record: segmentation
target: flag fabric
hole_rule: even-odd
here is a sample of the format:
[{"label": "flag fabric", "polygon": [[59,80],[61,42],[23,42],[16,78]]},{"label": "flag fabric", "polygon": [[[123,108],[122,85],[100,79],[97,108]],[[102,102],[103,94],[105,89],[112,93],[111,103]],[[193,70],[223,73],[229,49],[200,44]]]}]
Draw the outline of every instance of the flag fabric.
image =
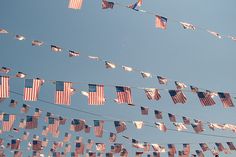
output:
[{"label": "flag fabric", "polygon": [[38,40],[33,40],[32,42],[32,46],[42,46],[43,44],[43,42]]},{"label": "flag fabric", "polygon": [[144,152],[136,152],[135,155],[135,157],[142,157],[143,153]]},{"label": "flag fabric", "polygon": [[63,142],[69,142],[71,138],[72,135],[70,133],[66,132],[64,136]]},{"label": "flag fabric", "polygon": [[85,125],[84,128],[84,132],[86,133],[90,133],[91,126],[87,125]]},{"label": "flag fabric", "polygon": [[3,132],[8,131],[10,131],[12,129],[14,121],[15,121],[15,117],[17,117],[15,115],[7,114],[4,113],[3,116],[2,126],[2,130]]},{"label": "flag fabric", "polygon": [[96,137],[102,137],[103,133],[104,121],[102,120],[94,120],[94,133]]},{"label": "flag fabric", "polygon": [[105,100],[104,95],[104,85],[89,84],[89,89],[88,100],[88,104],[96,104],[100,105],[104,104]]},{"label": "flag fabric", "polygon": [[34,116],[26,116],[26,124],[25,129],[34,129],[38,127],[38,118]]},{"label": "flag fabric", "polygon": [[[183,150],[184,154],[182,154],[188,156],[190,155],[190,144],[183,144]],[[184,156],[184,157],[185,157],[186,156]]]},{"label": "flag fabric", "polygon": [[169,153],[173,155],[176,154],[176,148],[174,144],[168,144]]},{"label": "flag fabric", "polygon": [[109,61],[105,61],[105,67],[108,69],[112,69],[116,68],[116,65],[113,63]]},{"label": "flag fabric", "polygon": [[13,99],[11,99],[10,104],[9,106],[13,108],[15,108],[18,103],[19,102]]},{"label": "flag fabric", "polygon": [[115,144],[111,146],[111,153],[120,153],[123,147],[124,146],[120,143],[113,143]]},{"label": "flag fabric", "polygon": [[169,93],[175,105],[177,103],[182,103],[182,104],[186,103],[187,99],[183,92],[180,90],[169,90]]},{"label": "flag fabric", "polygon": [[146,72],[142,71],[140,72],[142,77],[144,78],[148,78],[152,77],[151,73]]},{"label": "flag fabric", "polygon": [[21,41],[27,39],[23,36],[18,34],[18,35],[15,36],[15,39]]},{"label": "flag fabric", "polygon": [[203,127],[201,123],[191,123],[191,125],[196,133],[200,133],[204,131]]},{"label": "flag fabric", "polygon": [[59,120],[53,117],[48,117],[48,132],[50,132],[53,136],[57,136],[59,129],[58,131],[59,125]]},{"label": "flag fabric", "polygon": [[155,122],[155,126],[161,131],[166,132],[167,130],[167,129],[164,123],[162,122]]},{"label": "flag fabric", "polygon": [[147,88],[145,89],[144,90],[146,95],[149,100],[158,100],[162,97],[161,96],[158,89],[152,88]]},{"label": "flag fabric", "polygon": [[85,125],[85,120],[77,119],[73,119],[71,122],[70,130],[77,132],[79,132],[83,130]]},{"label": "flag fabric", "polygon": [[22,72],[18,72],[16,75],[17,78],[25,78],[27,75],[26,74]]},{"label": "flag fabric", "polygon": [[75,51],[69,50],[69,57],[76,57],[80,56],[80,53]]},{"label": "flag fabric", "polygon": [[40,117],[42,112],[39,108],[35,108],[35,111],[34,116],[38,118]]},{"label": "flag fabric", "polygon": [[77,142],[75,146],[75,153],[78,154],[84,154],[84,144],[81,142]]},{"label": "flag fabric", "polygon": [[120,153],[120,157],[128,157],[128,151],[124,148],[123,148]]},{"label": "flag fabric", "polygon": [[159,84],[167,84],[168,80],[168,79],[161,76],[157,76],[157,78],[159,82]]},{"label": "flag fabric", "polygon": [[177,131],[187,130],[187,127],[182,123],[177,123],[175,122],[172,124],[176,127]]},{"label": "flag fabric", "polygon": [[179,89],[183,89],[187,87],[187,85],[185,85],[185,84],[181,82],[175,81],[176,88]]},{"label": "flag fabric", "polygon": [[29,110],[30,106],[26,104],[23,104],[21,110],[22,113],[27,113]]},{"label": "flag fabric", "polygon": [[138,7],[138,2],[136,2],[136,3],[128,5],[129,6],[127,7],[136,11],[140,11],[136,8]]},{"label": "flag fabric", "polygon": [[197,94],[201,104],[204,106],[211,106],[215,104],[215,102],[211,96],[210,94],[203,92],[197,92]]},{"label": "flag fabric", "polygon": [[174,115],[170,113],[168,113],[169,120],[172,122],[176,122],[176,118],[175,115]]},{"label": "flag fabric", "polygon": [[11,69],[7,67],[1,67],[0,72],[8,74],[6,73],[10,72]]},{"label": "flag fabric", "polygon": [[185,125],[190,125],[190,118],[186,117],[183,116],[182,118]]},{"label": "flag fabric", "polygon": [[184,29],[195,30],[196,29],[195,26],[189,23],[184,22],[180,22],[180,23]]},{"label": "flag fabric", "polygon": [[230,150],[234,151],[235,149],[236,151],[236,148],[233,143],[234,142],[226,142]]},{"label": "flag fabric", "polygon": [[23,153],[20,151],[14,151],[14,153],[13,157],[23,157]]},{"label": "flag fabric", "polygon": [[136,129],[142,129],[142,128],[144,124],[144,122],[142,121],[133,121],[134,126],[135,124]]},{"label": "flag fabric", "polygon": [[25,140],[24,141],[28,140],[28,138],[30,134],[29,132],[24,131],[23,136],[22,134],[21,140]]},{"label": "flag fabric", "polygon": [[96,152],[87,152],[87,155],[89,155],[85,157],[96,157]]},{"label": "flag fabric", "polygon": [[94,141],[92,139],[88,139],[86,147],[86,149],[91,150],[94,144]]},{"label": "flag fabric", "polygon": [[71,152],[71,145],[69,144],[65,144],[64,152],[67,153]]},{"label": "flag fabric", "polygon": [[108,8],[113,9],[114,5],[114,2],[110,2],[106,0],[102,0],[102,9],[110,9]]},{"label": "flag fabric", "polygon": [[208,30],[207,31],[207,32],[216,37],[220,39],[222,38],[220,34],[216,32]]},{"label": "flag fabric", "polygon": [[193,93],[195,93],[199,91],[198,87],[195,87],[191,85],[190,88]]},{"label": "flag fabric", "polygon": [[226,93],[218,92],[218,94],[222,103],[225,108],[230,107],[234,107],[234,105],[232,101],[231,97],[229,93]]},{"label": "flag fabric", "polygon": [[141,114],[144,115],[148,115],[149,108],[141,106]]},{"label": "flag fabric", "polygon": [[25,128],[26,124],[26,120],[24,119],[20,119],[19,128]]},{"label": "flag fabric", "polygon": [[209,149],[208,145],[205,143],[199,143],[200,146],[203,152],[210,150]]},{"label": "flag fabric", "polygon": [[20,140],[18,139],[12,139],[11,142],[11,150],[18,149],[20,149]]},{"label": "flag fabric", "polygon": [[167,28],[167,18],[165,17],[161,17],[163,16],[156,15],[156,19],[155,24],[156,28],[165,29]]},{"label": "flag fabric", "polygon": [[8,98],[10,96],[10,92],[9,79],[11,79],[7,76],[0,76],[0,80],[1,78],[0,83],[0,98]]},{"label": "flag fabric", "polygon": [[103,143],[98,143],[94,144],[96,145],[96,150],[102,153],[105,153],[106,149],[106,145]]},{"label": "flag fabric", "polygon": [[182,150],[180,151],[178,151],[178,157],[184,157],[184,151]]},{"label": "flag fabric", "polygon": [[215,143],[215,144],[217,148],[220,152],[225,150],[224,145],[223,147],[222,143]]},{"label": "flag fabric", "polygon": [[116,137],[117,137],[115,133],[110,132],[109,141],[110,142],[115,142],[116,141]]},{"label": "flag fabric", "polygon": [[126,130],[127,128],[125,122],[121,121],[114,121],[115,128],[118,134],[119,133],[120,133]]},{"label": "flag fabric", "polygon": [[55,100],[55,104],[61,104],[70,105],[71,101],[71,93],[72,83],[70,82],[56,81],[56,87]]},{"label": "flag fabric", "polygon": [[200,150],[196,150],[196,153],[198,157],[205,157],[202,151]]},{"label": "flag fabric", "polygon": [[116,86],[117,101],[119,103],[125,103],[132,104],[132,100],[131,89],[128,87]]},{"label": "flag fabric", "polygon": [[7,34],[9,32],[7,30],[0,28],[0,34]]},{"label": "flag fabric", "polygon": [[[160,153],[158,152],[153,152],[153,157],[161,157]],[[150,157],[152,157],[151,154]]]},{"label": "flag fabric", "polygon": [[162,119],[163,118],[162,113],[162,112],[158,110],[154,110],[154,112],[156,119]]},{"label": "flag fabric", "polygon": [[126,66],[122,66],[123,70],[128,72],[132,72],[133,70],[133,68],[131,67]]},{"label": "flag fabric", "polygon": [[55,45],[51,45],[51,51],[56,52],[61,52],[62,51],[62,47],[61,49],[60,47]]},{"label": "flag fabric", "polygon": [[83,0],[69,0],[68,8],[73,9],[81,9],[83,2]]},{"label": "flag fabric", "polygon": [[47,126],[43,126],[43,130],[41,134],[45,136],[47,136],[49,130]]},{"label": "flag fabric", "polygon": [[38,140],[33,140],[32,150],[37,151],[43,150],[42,149],[42,141]]},{"label": "flag fabric", "polygon": [[42,82],[42,80],[38,79],[25,79],[24,95],[23,98],[25,101],[37,101],[39,95],[40,89]]}]

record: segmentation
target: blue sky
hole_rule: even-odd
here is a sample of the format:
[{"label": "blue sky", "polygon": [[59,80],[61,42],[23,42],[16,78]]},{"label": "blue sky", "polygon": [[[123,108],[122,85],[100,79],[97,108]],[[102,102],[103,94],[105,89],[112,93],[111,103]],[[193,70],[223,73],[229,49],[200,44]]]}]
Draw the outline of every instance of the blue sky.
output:
[{"label": "blue sky", "polygon": [[[235,93],[235,83],[236,75],[233,73],[236,43],[228,38],[218,39],[203,30],[190,31],[182,29],[180,24],[168,19],[167,30],[155,29],[155,16],[137,12],[117,6],[112,10],[101,10],[101,0],[85,0],[81,10],[72,10],[67,8],[68,1],[45,0],[37,1],[21,1],[3,0],[0,7],[0,27],[8,30],[11,34],[0,36],[1,66],[11,67],[13,69],[10,75],[14,75],[18,71],[24,72],[31,77],[40,77],[46,80],[59,80],[86,83],[73,85],[78,90],[88,90],[87,83],[97,83],[109,85],[123,85],[139,87],[152,87],[168,89],[175,89],[174,82],[170,82],[167,86],[159,85],[156,78],[148,79],[143,79],[140,74],[123,72],[121,68],[113,69],[105,69],[104,63],[88,60],[86,56],[90,55],[99,56],[106,60],[110,60],[120,65],[128,65],[151,73],[155,75],[159,75],[191,85],[211,90]],[[206,121],[221,123],[235,123],[235,108],[224,109],[219,98],[215,98],[217,104],[213,107],[202,107],[196,95],[189,93],[185,93],[188,98],[187,104],[174,104],[166,91],[161,91],[161,100],[156,102],[147,100],[142,90],[132,89],[134,103],[152,108],[148,117],[141,115],[138,107],[130,107],[126,105],[118,105],[111,100],[115,97],[115,88],[111,86],[105,86],[105,94],[108,99],[104,106],[88,106],[86,98],[77,92],[72,98],[72,103],[70,107],[126,121],[141,120],[152,123],[156,121],[152,109],[157,109],[166,113],[163,121],[171,128],[174,128],[168,120],[167,113],[172,113]],[[217,0],[197,1],[143,0],[142,9],[154,12],[167,18],[186,22],[227,35],[235,35],[236,24],[234,19],[236,15],[234,11],[236,2],[232,0],[225,2]],[[222,142],[226,148],[226,141],[231,141],[236,143],[235,139],[220,138],[170,131],[163,133],[155,128],[146,127],[137,131],[132,124],[127,124],[127,130],[124,134],[143,141],[162,144],[175,143],[179,150],[183,146],[176,143],[192,143],[191,150],[200,149],[198,142],[210,142],[209,147],[214,148],[212,142]],[[61,115],[69,119],[78,118],[85,119],[91,126],[94,119],[104,119],[104,117],[96,117],[76,111],[60,108],[55,105],[47,104],[39,102],[26,102],[32,106],[29,114],[32,113],[34,107],[40,107],[44,112],[44,116],[48,110],[56,115]],[[1,104],[2,111],[16,114],[20,114],[19,110],[23,103],[22,96],[11,94],[10,99]],[[69,49],[78,50],[82,55],[77,58],[69,58],[66,51],[57,54],[50,52],[50,43]],[[41,99],[53,102],[55,87],[52,83],[46,82],[42,88],[40,94]],[[108,139],[109,133],[104,134],[104,138],[95,138],[93,134],[78,133],[72,135],[84,137],[84,143],[89,137],[98,142],[103,142],[110,146]],[[24,85],[24,80],[11,79],[11,90],[22,93]],[[205,133],[236,137],[233,132],[217,130],[213,132],[205,126]],[[41,47],[32,47],[30,41],[34,39],[43,40],[48,45]],[[136,150],[124,139],[118,136],[118,142],[123,142],[132,155]],[[11,98],[20,101],[17,109],[10,109],[8,105]],[[105,121],[105,129],[109,131],[115,131],[113,121]],[[26,37],[26,41],[18,41],[14,39],[14,34],[20,34]],[[39,134],[44,121],[40,121],[39,129],[31,131],[31,138],[34,133]],[[70,121],[68,120],[67,125],[60,127],[62,134],[68,130]],[[116,1],[127,5],[136,1],[120,0]],[[20,130],[19,135],[12,134],[18,138],[24,130]],[[50,136],[47,138],[53,141],[58,140]],[[177,116],[178,121],[181,121],[181,116]],[[6,138],[8,134],[3,134],[2,137]],[[190,126],[187,131],[193,131]],[[44,154],[49,154],[46,148]],[[23,150],[26,143],[22,143]],[[228,156],[235,156],[234,152]],[[204,155],[209,156],[209,151]],[[11,154],[7,149],[6,153]]]}]

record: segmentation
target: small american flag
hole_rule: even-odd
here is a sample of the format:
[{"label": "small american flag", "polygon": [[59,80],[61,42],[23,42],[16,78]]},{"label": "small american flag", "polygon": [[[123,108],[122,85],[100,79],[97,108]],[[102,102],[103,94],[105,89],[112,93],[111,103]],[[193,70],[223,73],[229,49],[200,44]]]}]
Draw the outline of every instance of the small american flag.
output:
[{"label": "small american flag", "polygon": [[170,154],[176,154],[176,148],[174,144],[168,144],[168,147]]},{"label": "small american flag", "polygon": [[40,117],[42,112],[39,108],[35,108],[35,110],[34,117],[35,115],[38,119]]},{"label": "small american flag", "polygon": [[69,57],[77,57],[81,54],[80,53],[75,51],[69,50]]},{"label": "small american flag", "polygon": [[14,153],[13,157],[23,157],[23,153],[20,151],[14,151]]},{"label": "small american flag", "polygon": [[49,122],[48,127],[48,132],[52,133],[52,135],[57,135],[59,126],[59,122],[60,124],[59,120],[53,117],[48,117],[48,124]]},{"label": "small american flag", "polygon": [[233,142],[226,142],[230,150],[236,150],[235,146],[234,146]]},{"label": "small american flag", "polygon": [[115,2],[110,2],[106,0],[102,0],[102,9],[109,9],[107,8],[113,9],[114,3]]},{"label": "small american flag", "polygon": [[165,125],[163,122],[155,122],[156,127],[161,131],[166,132],[167,130],[166,126]]},{"label": "small american flag", "polygon": [[203,92],[197,92],[198,98],[199,96],[200,103],[204,106],[211,106],[215,104],[215,102],[211,96],[210,94]]},{"label": "small american flag", "polygon": [[218,92],[218,94],[222,103],[224,104],[222,105],[226,108],[227,107],[234,107],[234,105],[232,101],[231,97],[229,93],[226,93]]},{"label": "small american flag", "polygon": [[187,99],[183,92],[180,90],[169,90],[169,93],[175,105],[177,103],[182,103],[182,104],[186,103]]},{"label": "small american flag", "polygon": [[126,130],[127,128],[125,122],[121,121],[114,121],[115,128],[118,134],[119,133],[120,133]]},{"label": "small american flag", "polygon": [[144,152],[136,152],[135,155],[135,157],[142,157],[142,156]]},{"label": "small american flag", "polygon": [[165,29],[167,28],[167,18],[165,17],[161,17],[163,16],[156,15],[156,19],[155,24],[156,28]]},{"label": "small american flag", "polygon": [[83,2],[83,0],[69,0],[69,3],[68,8],[73,9],[81,9]]},{"label": "small american flag", "polygon": [[157,76],[157,78],[159,82],[159,84],[167,84],[168,80],[168,79],[161,76]]},{"label": "small american flag", "polygon": [[105,153],[106,149],[106,145],[103,143],[96,143],[96,150],[100,152]]},{"label": "small american flag", "polygon": [[103,133],[104,121],[102,120],[94,120],[94,133],[96,137],[102,137]]},{"label": "small american flag", "polygon": [[25,101],[37,101],[40,90],[40,89],[42,82],[40,79],[25,79],[24,95],[23,98]]},{"label": "small american flag", "polygon": [[22,113],[27,113],[29,110],[30,106],[26,104],[23,104],[21,110]]},{"label": "small american flag", "polygon": [[199,143],[200,146],[202,150],[202,151],[206,152],[205,151],[209,150],[209,148],[207,144],[205,143]]},{"label": "small american flag", "polygon": [[198,87],[197,87],[190,85],[190,88],[193,93],[195,93],[199,91]]},{"label": "small american flag", "polygon": [[62,50],[63,49],[55,45],[51,45],[51,51],[56,52],[61,52]]},{"label": "small american flag", "polygon": [[179,89],[183,89],[187,87],[187,85],[185,85],[185,84],[181,82],[175,81],[176,88]]},{"label": "small american flag", "polygon": [[0,98],[8,98],[10,94],[9,89],[10,91],[9,82],[9,77],[7,76],[0,76],[0,80],[1,78],[0,83]]},{"label": "small american flag", "polygon": [[128,157],[128,151],[124,148],[123,148],[120,153],[120,157]]},{"label": "small american flag", "polygon": [[224,147],[222,144],[223,143],[215,143],[215,145],[216,145],[218,150],[220,151],[224,151],[225,148]]},{"label": "small american flag", "polygon": [[111,132],[110,131],[109,142],[115,142],[116,140],[116,134]]},{"label": "small american flag", "polygon": [[144,90],[146,95],[149,100],[158,100],[162,97],[161,96],[158,89],[152,88],[147,88]]},{"label": "small american flag", "polygon": [[116,65],[113,63],[109,61],[105,61],[105,67],[108,69],[112,69],[116,68]]},{"label": "small american flag", "polygon": [[36,151],[42,150],[42,141],[38,140],[33,140],[33,144],[32,148],[35,152]]},{"label": "small american flag", "polygon": [[148,115],[149,108],[141,106],[141,114],[144,115]]},{"label": "small american flag", "polygon": [[88,139],[86,147],[86,149],[91,150],[94,144],[94,141],[92,139]]},{"label": "small american flag", "polygon": [[190,119],[188,117],[184,117],[184,115],[182,118],[185,125],[190,125]]},{"label": "small american flag", "polygon": [[84,128],[85,124],[85,120],[75,119],[74,118],[71,122],[70,130],[77,132],[82,131]]},{"label": "small american flag", "polygon": [[43,42],[38,40],[33,40],[32,42],[32,46],[42,46],[43,44]]},{"label": "small american flag", "polygon": [[14,149],[20,149],[20,140],[18,139],[12,139],[11,142],[11,147],[12,151]]},{"label": "small american flag", "polygon": [[85,125],[84,128],[84,132],[86,133],[90,133],[91,126],[87,125]]},{"label": "small american flag", "polygon": [[195,26],[189,23],[184,22],[180,22],[180,23],[184,29],[195,30],[196,29]]},{"label": "small american flag", "polygon": [[114,143],[114,146],[111,146],[111,153],[120,153],[123,147],[124,146],[120,143]]},{"label": "small american flag", "polygon": [[15,115],[5,114],[3,114],[3,120],[2,124],[3,128],[2,129],[3,133],[5,131],[10,131],[12,129],[14,121],[15,121]]},{"label": "small american flag", "polygon": [[198,157],[204,157],[204,155],[202,151],[200,150],[196,150],[196,153]]},{"label": "small american flag", "polygon": [[1,67],[0,70],[0,72],[5,73],[7,73],[11,71],[11,69],[7,67]]},{"label": "small american flag", "polygon": [[132,104],[132,100],[131,89],[128,87],[116,86],[117,100],[118,103],[125,103]]},{"label": "small american flag", "polygon": [[75,146],[75,153],[80,154],[84,154],[84,144],[80,142],[77,142]]},{"label": "small american flag", "polygon": [[[190,144],[183,144],[183,150],[184,154],[182,155],[185,155],[189,156],[190,152]],[[184,157],[185,157],[186,156],[184,156]]]},{"label": "small american flag", "polygon": [[63,142],[67,142],[70,141],[72,135],[70,133],[66,132],[64,136]]},{"label": "small american flag", "polygon": [[24,131],[23,136],[22,134],[21,140],[26,140],[24,141],[28,140],[29,134],[31,133]]},{"label": "small american flag", "polygon": [[38,127],[38,118],[34,116],[26,116],[26,125],[25,129],[34,129]]},{"label": "small american flag", "polygon": [[203,127],[201,123],[191,123],[191,124],[193,128],[196,133],[200,133],[204,131]]},{"label": "small american flag", "polygon": [[88,103],[91,104],[96,104],[100,105],[104,104],[105,100],[104,95],[104,85],[89,84],[89,88]]},{"label": "small american flag", "polygon": [[163,117],[162,116],[162,112],[158,110],[154,110],[154,112],[156,119],[162,119]]},{"label": "small american flag", "polygon": [[169,120],[172,122],[176,122],[176,118],[175,115],[174,115],[170,113],[168,113]]},{"label": "small american flag", "polygon": [[13,108],[15,108],[18,103],[16,100],[11,99],[10,104],[9,106]]},{"label": "small american flag", "polygon": [[71,101],[71,91],[72,83],[70,82],[56,81],[56,87],[55,100],[55,104],[63,104],[70,105]]},{"label": "small american flag", "polygon": [[71,145],[69,144],[65,144],[64,152],[67,153],[71,152]]}]

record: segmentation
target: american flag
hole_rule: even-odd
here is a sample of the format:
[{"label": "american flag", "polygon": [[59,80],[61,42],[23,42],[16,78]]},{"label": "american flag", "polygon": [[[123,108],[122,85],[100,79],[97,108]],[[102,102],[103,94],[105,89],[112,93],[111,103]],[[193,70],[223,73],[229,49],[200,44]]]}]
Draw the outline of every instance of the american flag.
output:
[{"label": "american flag", "polygon": [[189,23],[184,22],[180,22],[180,23],[184,29],[196,30],[194,29],[196,29],[195,26]]},{"label": "american flag", "polygon": [[170,153],[172,154],[176,154],[176,148],[174,144],[168,144],[168,148]]},{"label": "american flag", "polygon": [[88,152],[87,155],[88,153],[88,157],[96,157],[96,152]]},{"label": "american flag", "polygon": [[34,116],[26,116],[26,127],[24,128],[29,129],[34,129],[38,127],[38,118]]},{"label": "american flag", "polygon": [[207,32],[216,37],[220,39],[221,39],[221,35],[218,33],[213,31],[207,30]]},{"label": "american flag", "polygon": [[32,46],[39,46],[43,45],[43,42],[38,40],[33,40],[32,42]]},{"label": "american flag", "polygon": [[223,143],[215,143],[215,145],[216,145],[218,150],[220,151],[224,151],[225,148],[224,147],[222,144]]},{"label": "american flag", "polygon": [[125,131],[127,128],[125,122],[121,121],[114,121],[115,128],[118,134],[119,133]]},{"label": "american flag", "polygon": [[102,137],[103,133],[104,121],[102,120],[94,120],[94,133],[96,137]]},{"label": "american flag", "polygon": [[135,124],[136,129],[141,129],[143,127],[144,123],[143,121],[133,121],[134,126]]},{"label": "american flag", "polygon": [[[182,155],[185,155],[189,156],[190,152],[190,144],[183,144],[183,150],[184,154]],[[185,157],[186,156],[184,156],[184,157]]]},{"label": "american flag", "polygon": [[109,61],[105,61],[105,67],[108,69],[112,69],[116,68],[116,65],[113,63]]},{"label": "american flag", "polygon": [[29,110],[30,106],[26,104],[23,104],[21,110],[22,113],[27,113]]},{"label": "american flag", "polygon": [[52,132],[52,135],[57,135],[59,126],[59,120],[56,118],[52,117],[48,117],[48,124],[49,122],[48,126],[48,130],[51,134]]},{"label": "american flag", "polygon": [[25,79],[24,95],[23,98],[25,101],[37,101],[39,95],[40,89],[42,82],[40,79]]},{"label": "american flag", "polygon": [[211,106],[215,104],[215,102],[211,96],[210,94],[203,92],[197,92],[198,98],[199,96],[200,103],[204,106]]},{"label": "american flag", "polygon": [[91,104],[97,104],[99,105],[104,104],[105,100],[104,95],[104,85],[89,84],[89,88],[88,103]]},{"label": "american flag", "polygon": [[158,100],[162,97],[161,96],[158,89],[152,88],[147,88],[145,89],[144,90],[146,95],[149,100]]},{"label": "american flag", "polygon": [[109,142],[115,142],[116,140],[116,134],[111,132],[110,131]]},{"label": "american flag", "polygon": [[23,153],[20,151],[14,151],[14,153],[13,157],[23,157]]},{"label": "american flag", "polygon": [[116,86],[117,100],[118,103],[125,103],[132,104],[132,100],[131,89],[128,87]]},{"label": "american flag", "polygon": [[67,153],[71,152],[71,145],[69,144],[65,144],[64,152]]},{"label": "american flag", "polygon": [[236,150],[235,146],[234,146],[233,142],[226,142],[230,150]]},{"label": "american flag", "polygon": [[63,104],[70,105],[71,101],[71,89],[72,83],[70,82],[56,81],[56,87],[55,100],[55,104]]},{"label": "american flag", "polygon": [[75,51],[69,50],[69,57],[77,57],[81,54],[80,53]]},{"label": "american flag", "polygon": [[141,151],[135,153],[135,157],[142,157],[142,156],[144,152],[139,152]]},{"label": "american flag", "polygon": [[84,144],[81,142],[77,142],[75,146],[75,153],[80,154],[84,154]]},{"label": "american flag", "polygon": [[209,148],[207,144],[205,143],[199,143],[200,146],[202,150],[202,151],[206,152],[205,151],[209,150]]},{"label": "american flag", "polygon": [[198,157],[204,157],[204,155],[202,151],[200,150],[196,150],[196,153]]},{"label": "american flag", "polygon": [[77,132],[82,131],[84,128],[85,124],[85,120],[75,119],[74,118],[71,122],[70,130]]},{"label": "american flag", "polygon": [[61,125],[65,125],[67,119],[60,116],[59,116],[58,120],[59,118],[59,124]]},{"label": "american flag", "polygon": [[90,133],[91,126],[87,125],[85,125],[84,128],[84,132],[86,133]]},{"label": "american flag", "polygon": [[42,142],[42,146],[45,147],[47,147],[48,143],[48,139],[44,137]]},{"label": "american flag", "polygon": [[191,124],[193,128],[196,133],[199,133],[204,131],[203,127],[201,123],[191,123]]},{"label": "american flag", "polygon": [[162,116],[162,112],[158,110],[154,110],[154,112],[156,119],[162,119],[163,117]]},{"label": "american flag", "polygon": [[183,89],[187,87],[187,85],[185,85],[185,84],[181,82],[175,81],[176,88],[179,89]]},{"label": "american flag", "polygon": [[175,115],[174,115],[170,113],[168,113],[169,120],[172,122],[176,122],[176,118]]},{"label": "american flag", "polygon": [[190,88],[193,93],[195,93],[199,91],[198,87],[193,87],[195,86],[190,85]]},{"label": "american flag", "polygon": [[161,131],[166,132],[167,130],[166,126],[165,125],[163,122],[155,122],[156,127]]},{"label": "american flag", "polygon": [[105,153],[106,149],[106,145],[103,143],[96,143],[96,150],[100,152]]},{"label": "american flag", "polygon": [[166,29],[167,27],[167,18],[165,17],[161,17],[163,16],[156,15],[156,19],[155,24],[156,27],[162,29]]},{"label": "american flag", "polygon": [[0,76],[0,80],[1,78],[0,83],[0,98],[8,98],[10,94],[9,89],[10,91],[9,82],[9,77],[7,76]]},{"label": "american flag", "polygon": [[64,136],[63,142],[67,142],[70,141],[71,138],[71,134],[67,132],[66,132]]},{"label": "american flag", "polygon": [[55,45],[51,45],[51,51],[56,52],[61,52],[62,50],[63,49]]},{"label": "american flag", "polygon": [[69,0],[69,3],[68,8],[73,9],[81,9],[83,2],[83,0]]},{"label": "american flag", "polygon": [[12,139],[11,142],[11,149],[20,149],[20,140],[18,139]]},{"label": "american flag", "polygon": [[114,3],[115,2],[110,2],[106,0],[102,0],[102,9],[109,9],[107,8],[113,9]]},{"label": "american flag", "polygon": [[43,150],[42,149],[42,141],[38,140],[33,140],[32,150],[33,149],[35,151]]},{"label": "american flag", "polygon": [[222,103],[224,104],[222,105],[226,108],[227,107],[234,107],[234,105],[232,101],[231,97],[229,93],[226,93],[218,92],[218,94]]},{"label": "american flag", "polygon": [[159,82],[159,84],[167,84],[168,80],[168,79],[161,76],[157,76],[157,78]]},{"label": "american flag", "polygon": [[120,157],[128,157],[128,151],[124,148],[123,148],[120,153]]},{"label": "american flag", "polygon": [[2,131],[10,131],[12,129],[14,121],[15,121],[15,115],[5,114],[3,114],[3,118],[2,127],[3,125]]},{"label": "american flag", "polygon": [[0,72],[5,73],[11,72],[10,71],[11,69],[7,67],[1,67]]},{"label": "american flag", "polygon": [[10,104],[9,106],[13,108],[15,108],[18,103],[16,100],[11,99]]},{"label": "american flag", "polygon": [[169,90],[169,93],[175,105],[177,103],[182,103],[182,104],[186,103],[187,99],[183,92],[180,90]]},{"label": "american flag", "polygon": [[21,140],[28,140],[29,134],[31,133],[24,131],[23,136],[22,134]]},{"label": "american flag", "polygon": [[111,153],[120,153],[123,147],[124,146],[120,143],[114,143],[113,147],[112,145],[111,148]]},{"label": "american flag", "polygon": [[148,112],[149,108],[141,106],[141,114],[144,115],[148,115]]},{"label": "american flag", "polygon": [[34,117],[35,115],[38,119],[40,117],[42,112],[39,108],[35,108],[35,110]]},{"label": "american flag", "polygon": [[92,139],[88,139],[86,147],[86,149],[91,150],[94,144],[94,141]]},{"label": "american flag", "polygon": [[190,125],[190,119],[188,117],[184,117],[184,115],[182,118],[185,125]]},{"label": "american flag", "polygon": [[47,126],[43,126],[43,128],[42,135],[47,136],[48,132],[48,130],[49,130]]},{"label": "american flag", "polygon": [[133,4],[131,4],[127,7],[131,9],[132,9],[136,11],[140,11],[136,8],[138,6],[138,2],[137,2]]}]

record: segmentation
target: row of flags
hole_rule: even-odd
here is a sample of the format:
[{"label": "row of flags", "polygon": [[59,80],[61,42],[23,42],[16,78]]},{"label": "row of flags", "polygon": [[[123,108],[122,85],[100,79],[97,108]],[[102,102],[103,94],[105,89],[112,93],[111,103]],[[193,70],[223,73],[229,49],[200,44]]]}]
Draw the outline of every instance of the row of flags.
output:
[{"label": "row of flags", "polygon": [[[229,93],[218,92],[218,93],[213,92],[209,91],[204,92],[198,91],[198,88],[191,86],[191,91],[196,94],[200,101],[203,106],[211,106],[215,105],[214,96],[219,96],[222,103],[225,108],[230,107],[234,107],[233,102]],[[60,104],[71,105],[71,96],[77,91],[72,87],[73,83],[71,82],[59,81],[55,81],[56,88],[54,102],[56,104]],[[25,82],[23,94],[23,101],[37,101],[39,96],[40,89],[45,81],[39,78],[34,79],[24,79]],[[88,84],[88,92],[82,91],[82,94],[88,97],[88,105],[102,105],[106,102],[104,91],[104,85],[94,84]],[[113,100],[117,103],[124,103],[131,104],[133,103],[132,96],[131,88],[126,86],[115,86],[116,94],[116,99]],[[182,83],[178,82],[175,82],[177,89],[175,90],[167,90],[174,104],[181,103],[183,104],[187,102],[187,98],[183,92],[183,90],[186,86]],[[10,76],[0,76],[0,98],[4,99],[10,97],[10,84],[9,86]],[[155,88],[141,88],[144,90],[145,94],[149,100],[154,100],[158,101],[161,97],[159,89]]]},{"label": "row of flags", "polygon": [[[155,15],[155,26],[157,28],[163,29],[167,29],[167,22],[168,18],[167,17],[159,16],[161,15],[156,15],[154,13],[140,9],[140,8],[142,4],[142,0],[136,0],[138,1],[134,3],[126,6],[126,5],[121,4],[105,0],[102,0],[101,3],[102,9],[113,9],[114,5],[115,5],[132,9],[132,10],[141,12],[142,13],[147,13],[153,15]],[[68,8],[73,9],[81,9],[83,2],[83,0],[70,0],[69,3]],[[195,26],[192,24],[185,22],[183,22],[179,21],[179,24],[183,27],[181,28],[191,30],[193,31],[197,29],[197,26]],[[222,38],[222,35],[221,35],[217,32],[212,31],[207,29],[206,32],[220,39]],[[225,36],[228,38],[234,41],[236,41],[236,37],[232,36],[228,35],[230,36]],[[174,20],[174,22],[178,21],[179,20]],[[201,29],[203,28],[198,27]]]}]

